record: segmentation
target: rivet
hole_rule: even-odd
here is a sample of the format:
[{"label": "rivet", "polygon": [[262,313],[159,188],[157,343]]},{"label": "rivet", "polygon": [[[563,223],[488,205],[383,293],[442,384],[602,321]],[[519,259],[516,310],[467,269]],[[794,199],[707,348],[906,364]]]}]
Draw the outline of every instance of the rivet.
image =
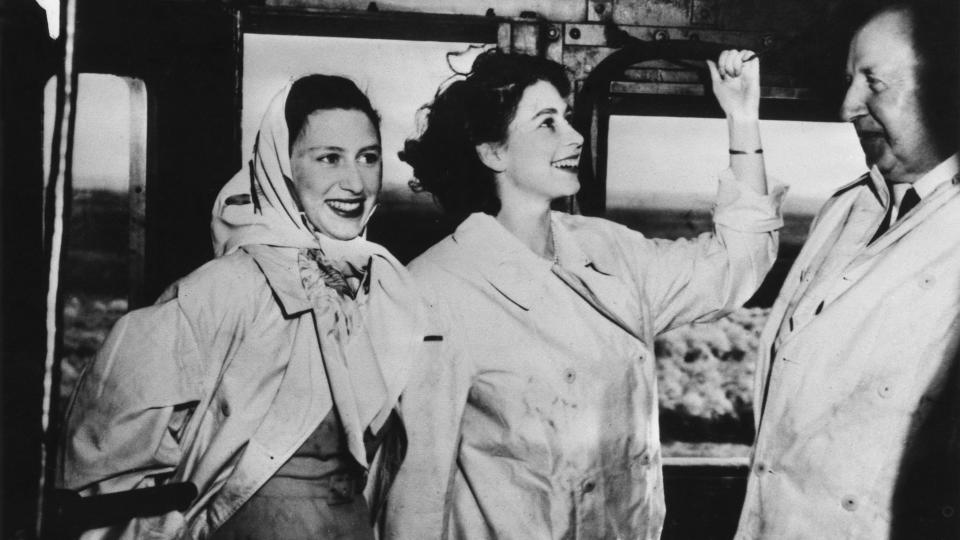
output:
[{"label": "rivet", "polygon": [[569,34],[570,38],[576,40],[580,38],[582,34],[581,35],[581,30],[575,27],[570,29]]}]

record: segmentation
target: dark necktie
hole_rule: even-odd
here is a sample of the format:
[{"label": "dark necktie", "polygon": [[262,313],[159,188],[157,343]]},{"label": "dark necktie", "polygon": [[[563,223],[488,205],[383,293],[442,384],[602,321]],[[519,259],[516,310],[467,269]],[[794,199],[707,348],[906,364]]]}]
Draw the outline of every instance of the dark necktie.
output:
[{"label": "dark necktie", "polygon": [[[920,202],[920,198],[915,189],[911,186],[904,194],[899,206],[897,221],[901,220],[906,214]],[[871,243],[887,231],[891,225],[890,220],[890,212],[892,212],[892,203],[891,208],[885,216],[879,227],[871,241]],[[891,187],[891,197],[893,191]]]},{"label": "dark necktie", "polygon": [[920,202],[920,198],[916,191],[912,186],[905,193],[899,207],[899,210],[897,219],[898,221]]}]

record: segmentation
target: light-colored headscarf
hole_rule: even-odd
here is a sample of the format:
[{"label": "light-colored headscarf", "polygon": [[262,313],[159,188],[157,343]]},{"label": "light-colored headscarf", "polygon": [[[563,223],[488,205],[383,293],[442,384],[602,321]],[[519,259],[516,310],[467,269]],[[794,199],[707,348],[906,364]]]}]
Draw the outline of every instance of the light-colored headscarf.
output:
[{"label": "light-colored headscarf", "polygon": [[[362,434],[368,425],[375,433],[387,418],[407,380],[408,371],[424,335],[425,315],[423,304],[407,271],[386,249],[361,237],[346,241],[334,239],[313,231],[290,192],[291,172],[288,129],[285,117],[285,104],[292,82],[286,85],[271,102],[262,121],[252,160],[222,188],[215,202],[211,226],[215,253],[220,257],[252,244],[298,249],[301,256],[305,250],[321,250],[324,259],[368,270],[369,287],[357,304],[361,326],[348,337],[320,326],[326,324],[326,317],[317,317],[318,333],[334,400],[346,430],[352,451],[358,458],[363,455]],[[298,259],[292,259],[290,271],[298,271]]]}]

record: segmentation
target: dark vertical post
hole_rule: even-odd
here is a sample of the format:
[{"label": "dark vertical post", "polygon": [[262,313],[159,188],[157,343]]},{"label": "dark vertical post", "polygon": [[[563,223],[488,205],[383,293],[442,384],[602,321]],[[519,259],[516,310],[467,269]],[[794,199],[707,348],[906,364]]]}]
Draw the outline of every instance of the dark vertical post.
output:
[{"label": "dark vertical post", "polygon": [[2,514],[2,538],[35,538],[42,438],[41,417],[45,333],[44,310],[46,267],[43,245],[43,183],[42,150],[43,88],[51,74],[53,43],[49,37],[43,10],[32,0],[0,0],[0,172],[0,327],[0,386],[2,421],[0,431],[2,471]]}]

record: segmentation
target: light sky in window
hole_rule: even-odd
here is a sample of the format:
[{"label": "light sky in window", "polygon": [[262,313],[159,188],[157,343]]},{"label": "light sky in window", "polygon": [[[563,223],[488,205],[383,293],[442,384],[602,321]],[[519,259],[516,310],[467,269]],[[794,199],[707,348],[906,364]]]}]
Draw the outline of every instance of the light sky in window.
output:
[{"label": "light sky in window", "polygon": [[[710,208],[716,192],[718,173],[729,165],[727,124],[723,119],[640,116],[615,116],[610,119],[608,158],[607,204],[611,207],[632,208]],[[808,122],[763,120],[760,127],[769,179],[791,187],[784,205],[787,211],[811,213],[836,189],[854,180],[867,170],[858,140],[851,124],[839,122]]]}]

